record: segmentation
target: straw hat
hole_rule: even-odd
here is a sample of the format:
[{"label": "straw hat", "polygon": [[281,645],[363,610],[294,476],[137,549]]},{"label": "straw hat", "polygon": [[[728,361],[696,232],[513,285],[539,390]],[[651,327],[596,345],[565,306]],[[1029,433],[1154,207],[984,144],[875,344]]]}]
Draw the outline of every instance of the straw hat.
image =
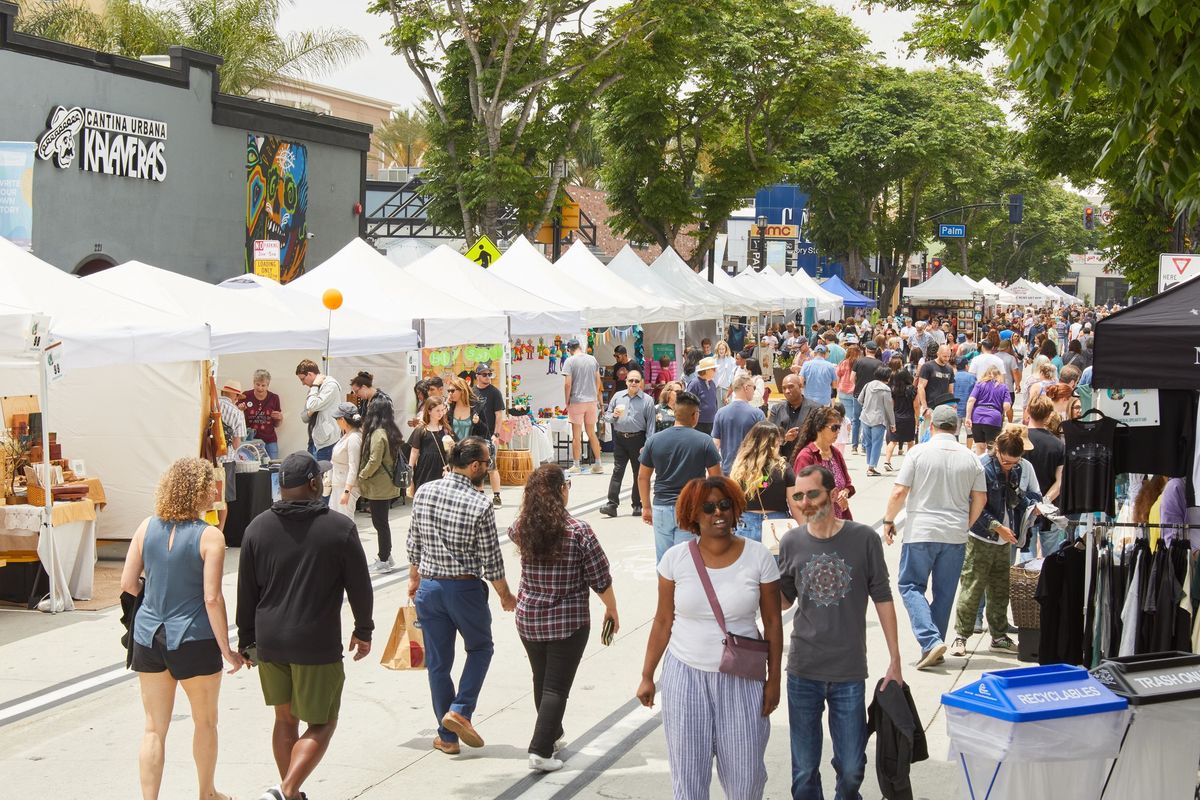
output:
[{"label": "straw hat", "polygon": [[239,395],[243,394],[243,388],[239,381],[235,379],[228,379],[223,382],[221,392],[233,392]]},{"label": "straw hat", "polygon": [[697,363],[696,370],[697,374],[703,372],[717,369],[717,361],[712,357],[704,357]]}]

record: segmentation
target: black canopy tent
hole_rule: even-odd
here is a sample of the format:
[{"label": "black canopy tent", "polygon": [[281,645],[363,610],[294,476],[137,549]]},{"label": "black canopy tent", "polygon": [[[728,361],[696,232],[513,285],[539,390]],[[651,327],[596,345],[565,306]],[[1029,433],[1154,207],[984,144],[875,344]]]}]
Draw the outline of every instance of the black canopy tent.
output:
[{"label": "black canopy tent", "polygon": [[1200,389],[1200,280],[1192,280],[1173,287],[1147,300],[1117,312],[1098,322],[1095,332],[1092,385],[1099,388],[1136,389]]}]

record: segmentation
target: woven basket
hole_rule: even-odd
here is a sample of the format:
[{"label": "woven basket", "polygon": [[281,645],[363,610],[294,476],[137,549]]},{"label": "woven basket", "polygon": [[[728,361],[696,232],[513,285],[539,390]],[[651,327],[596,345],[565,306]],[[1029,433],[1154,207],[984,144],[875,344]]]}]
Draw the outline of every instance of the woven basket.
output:
[{"label": "woven basket", "polygon": [[497,468],[500,474],[501,484],[505,486],[524,486],[534,469],[532,455],[530,450],[497,450]]},{"label": "woven basket", "polygon": [[1035,630],[1040,629],[1040,604],[1036,601],[1035,596],[1040,575],[1040,571],[1028,570],[1019,565],[1012,565],[1010,569],[1010,598],[1013,614],[1013,620],[1018,628]]}]

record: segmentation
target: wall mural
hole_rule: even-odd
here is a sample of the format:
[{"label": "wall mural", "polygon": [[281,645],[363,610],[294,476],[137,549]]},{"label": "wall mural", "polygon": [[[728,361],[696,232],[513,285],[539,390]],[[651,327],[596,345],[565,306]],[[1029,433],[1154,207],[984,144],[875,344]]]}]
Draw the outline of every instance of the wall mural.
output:
[{"label": "wall mural", "polygon": [[280,241],[280,279],[284,284],[303,274],[308,241],[306,213],[307,207],[307,151],[304,145],[281,140],[274,137],[249,134],[247,143],[246,270],[253,271],[254,240],[266,239]]}]

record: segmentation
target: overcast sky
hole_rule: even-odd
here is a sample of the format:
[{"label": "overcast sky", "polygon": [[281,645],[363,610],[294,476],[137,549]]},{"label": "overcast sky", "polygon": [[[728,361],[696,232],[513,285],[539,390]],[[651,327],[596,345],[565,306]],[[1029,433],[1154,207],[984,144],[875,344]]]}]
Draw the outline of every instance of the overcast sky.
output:
[{"label": "overcast sky", "polygon": [[[329,27],[345,27],[355,32],[367,41],[370,51],[367,56],[337,71],[315,79],[334,87],[390,101],[400,105],[412,105],[423,98],[423,90],[400,57],[392,54],[381,39],[391,26],[385,16],[369,14],[366,10],[366,0],[294,0],[291,7],[285,7],[280,26],[284,31]],[[914,13],[878,9],[869,14],[854,0],[830,0],[829,5],[850,16],[871,39],[871,48],[884,56],[889,63],[900,64],[907,62],[906,47],[899,40],[911,23]],[[911,62],[913,66],[925,66],[923,59]]]}]

